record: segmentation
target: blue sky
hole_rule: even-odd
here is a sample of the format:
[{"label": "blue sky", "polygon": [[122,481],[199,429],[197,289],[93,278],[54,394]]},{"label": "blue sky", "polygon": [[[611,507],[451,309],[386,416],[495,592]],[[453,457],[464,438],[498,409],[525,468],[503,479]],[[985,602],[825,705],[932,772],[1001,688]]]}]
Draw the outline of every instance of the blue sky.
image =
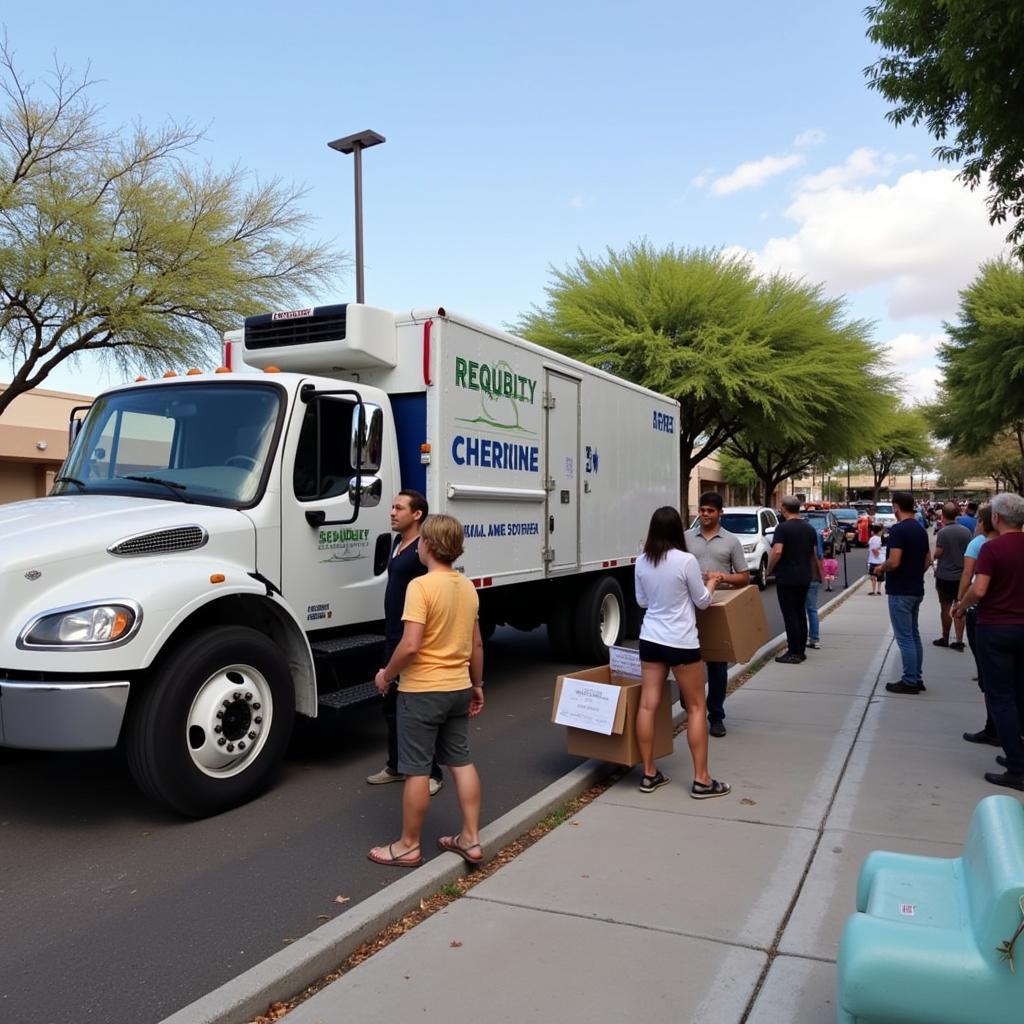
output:
[{"label": "blue sky", "polygon": [[[643,238],[659,245],[722,247],[746,253],[763,270],[783,269],[848,298],[850,315],[870,319],[910,397],[929,397],[934,380],[934,347],[980,261],[1003,251],[1003,231],[988,225],[982,195],[970,193],[930,156],[934,141],[921,129],[890,126],[881,97],[866,88],[862,70],[878,56],[865,38],[864,0],[695,2],[522,2],[505,6],[463,2],[365,4],[186,1],[163,7],[111,0],[101,6],[50,0],[43,7],[13,6],[1,15],[23,76],[40,79],[56,57],[79,71],[90,65],[107,125],[189,119],[207,129],[194,158],[223,169],[237,162],[263,179],[279,176],[309,187],[302,206],[316,218],[311,234],[353,250],[352,160],[326,148],[327,140],[371,127],[388,141],[363,155],[366,301],[392,309],[442,305],[495,325],[508,324],[543,298],[550,268]],[[43,387],[88,392],[118,381],[87,363],[54,373]],[[354,299],[352,274],[314,302]]]}]

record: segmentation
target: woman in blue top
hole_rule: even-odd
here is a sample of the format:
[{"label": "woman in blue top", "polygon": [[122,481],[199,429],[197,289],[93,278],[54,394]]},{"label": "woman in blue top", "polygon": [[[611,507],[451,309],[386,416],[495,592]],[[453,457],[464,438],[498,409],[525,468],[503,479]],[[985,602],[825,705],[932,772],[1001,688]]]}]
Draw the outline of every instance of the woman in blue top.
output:
[{"label": "woman in blue top", "polygon": [[703,668],[696,625],[695,609],[709,606],[718,577],[712,573],[705,584],[696,558],[687,552],[682,522],[677,509],[666,506],[654,511],[642,554],[635,565],[635,587],[638,604],[646,611],[640,635],[639,650],[642,674],[642,690],[636,725],[637,742],[644,765],[640,792],[649,793],[671,781],[655,768],[653,756],[655,712],[660,703],[669,670],[674,674],[687,715],[687,737],[695,772],[690,796],[697,799],[726,795],[731,787],[711,778],[707,766],[708,739]]}]

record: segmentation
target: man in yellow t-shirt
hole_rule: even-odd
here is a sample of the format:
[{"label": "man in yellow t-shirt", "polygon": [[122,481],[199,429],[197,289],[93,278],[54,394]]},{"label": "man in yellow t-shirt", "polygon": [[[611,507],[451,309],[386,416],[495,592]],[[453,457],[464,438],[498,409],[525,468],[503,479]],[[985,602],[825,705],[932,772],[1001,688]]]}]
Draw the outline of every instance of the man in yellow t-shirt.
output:
[{"label": "man in yellow t-shirt", "polygon": [[409,582],[403,614],[403,636],[387,665],[376,674],[375,685],[383,694],[394,677],[400,674],[398,698],[398,771],[405,775],[401,838],[385,846],[372,848],[367,856],[378,865],[413,868],[422,863],[420,836],[429,800],[428,778],[435,749],[439,763],[448,766],[454,779],[463,822],[461,832],[438,839],[438,848],[455,853],[473,865],[484,860],[479,838],[480,782],[468,751],[468,719],[483,711],[483,646],[477,618],[478,599],[473,585],[451,566],[465,548],[462,525],[451,516],[428,516],[421,528],[418,551],[428,573]]}]

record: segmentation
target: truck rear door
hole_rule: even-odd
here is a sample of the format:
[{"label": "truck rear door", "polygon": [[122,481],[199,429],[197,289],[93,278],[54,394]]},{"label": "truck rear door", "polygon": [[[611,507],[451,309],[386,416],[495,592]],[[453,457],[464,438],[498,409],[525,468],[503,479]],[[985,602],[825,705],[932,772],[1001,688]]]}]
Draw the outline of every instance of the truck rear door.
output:
[{"label": "truck rear door", "polygon": [[545,476],[547,496],[545,523],[545,541],[547,573],[553,575],[576,571],[580,565],[579,550],[580,513],[579,509],[580,481],[579,449],[580,441],[580,381],[548,369],[545,373]]}]

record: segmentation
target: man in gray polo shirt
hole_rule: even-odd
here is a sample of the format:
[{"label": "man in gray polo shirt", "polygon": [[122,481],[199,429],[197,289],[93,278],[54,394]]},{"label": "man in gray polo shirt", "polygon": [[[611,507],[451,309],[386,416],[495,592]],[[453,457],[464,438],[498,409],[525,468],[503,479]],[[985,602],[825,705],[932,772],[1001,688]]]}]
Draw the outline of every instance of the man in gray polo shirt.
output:
[{"label": "man in gray polo shirt", "polygon": [[[751,581],[740,539],[719,525],[723,506],[721,495],[715,492],[705,492],[699,500],[700,525],[686,533],[687,550],[696,557],[705,579],[712,574],[722,583],[737,587],[746,586]],[[706,662],[708,687],[707,702],[710,734],[715,737],[726,736],[724,703],[727,685],[727,662]]]}]

